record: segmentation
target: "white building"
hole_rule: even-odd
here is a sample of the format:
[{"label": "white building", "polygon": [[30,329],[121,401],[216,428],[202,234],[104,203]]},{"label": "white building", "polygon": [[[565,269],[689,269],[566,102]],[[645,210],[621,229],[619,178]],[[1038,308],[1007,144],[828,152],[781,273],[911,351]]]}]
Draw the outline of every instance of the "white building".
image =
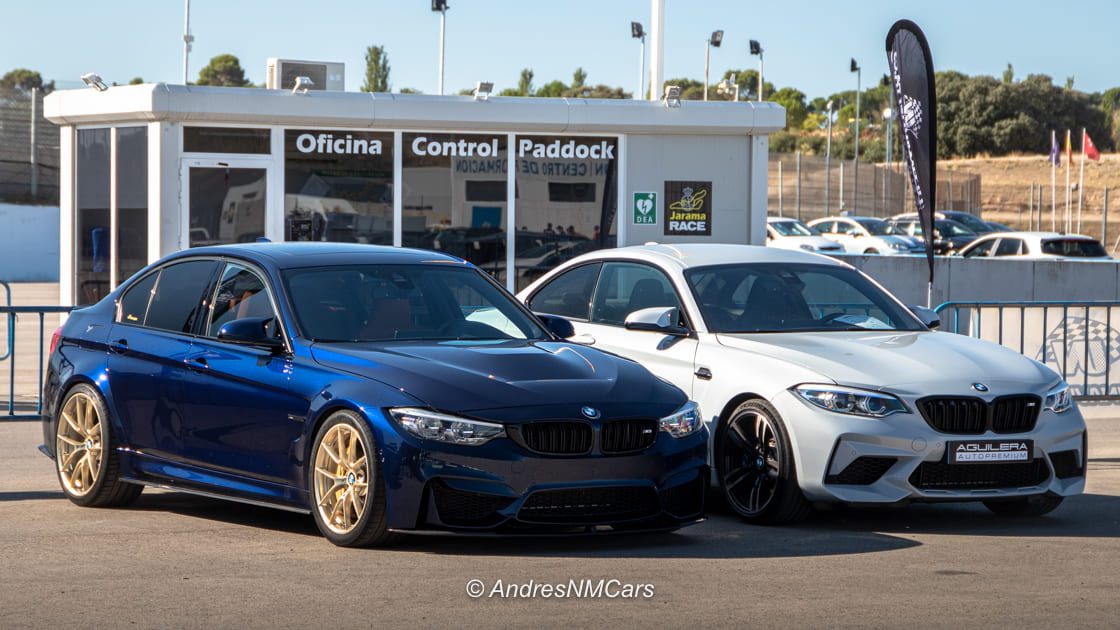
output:
[{"label": "white building", "polygon": [[497,275],[512,289],[562,261],[589,249],[646,242],[708,241],[763,244],[765,238],[768,135],[784,126],[785,110],[771,103],[683,102],[679,108],[656,102],[625,100],[448,97],[320,91],[295,94],[289,91],[154,84],[54,92],[45,100],[46,117],[61,126],[60,304],[87,304],[99,298],[142,267],[171,252],[193,246],[256,240],[340,240],[437,249],[462,256]]}]

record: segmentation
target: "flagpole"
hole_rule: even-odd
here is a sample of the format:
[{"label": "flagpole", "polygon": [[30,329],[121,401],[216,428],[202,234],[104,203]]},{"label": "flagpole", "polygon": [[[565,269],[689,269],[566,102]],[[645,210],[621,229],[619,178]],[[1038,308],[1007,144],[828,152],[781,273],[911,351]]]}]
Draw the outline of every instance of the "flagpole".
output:
[{"label": "flagpole", "polygon": [[[1052,184],[1051,207],[1051,227],[1053,232],[1057,232],[1056,223],[1056,176],[1057,162],[1055,159],[1051,159],[1052,169]],[[1056,137],[1056,130],[1052,130],[1052,147],[1055,147],[1057,142]]]},{"label": "flagpole", "polygon": [[1082,132],[1081,144],[1082,150],[1080,164],[1077,213],[1077,233],[1081,234],[1082,226],[1082,210],[1083,188],[1084,175],[1085,157],[1085,147],[1086,129],[1083,127]]},{"label": "flagpole", "polygon": [[[1066,176],[1065,195],[1066,199],[1063,226],[1063,232],[1068,234],[1071,230],[1071,219],[1070,214],[1071,210],[1070,187],[1070,172],[1072,164],[1066,163]],[[1071,140],[1071,131],[1067,129],[1066,146],[1067,162],[1069,156]]]}]

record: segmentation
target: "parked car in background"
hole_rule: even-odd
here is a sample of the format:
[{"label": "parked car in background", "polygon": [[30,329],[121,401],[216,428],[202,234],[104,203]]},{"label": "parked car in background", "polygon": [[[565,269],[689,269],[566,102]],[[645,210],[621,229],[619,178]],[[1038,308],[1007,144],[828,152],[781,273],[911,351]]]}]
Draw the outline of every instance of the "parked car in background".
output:
[{"label": "parked car in background", "polygon": [[1009,226],[1005,224],[1000,223],[991,221],[986,222],[990,229],[990,232],[1007,232],[1016,231]]},{"label": "parked car in background", "polygon": [[1008,257],[1042,259],[1053,258],[1110,259],[1103,245],[1097,240],[1087,236],[1062,234],[1051,232],[1002,232],[990,234],[977,239],[958,253],[962,256],[968,258],[997,257]]},{"label": "parked car in background", "polygon": [[818,232],[795,219],[787,217],[777,217],[769,216],[767,220],[767,245],[773,247],[784,249],[797,249],[825,254],[844,253],[844,247],[837,242],[821,236]]},{"label": "parked car in background", "polygon": [[832,258],[804,252],[738,245],[678,244],[632,247],[588,254],[557,268],[519,294],[532,311],[569,318],[583,342],[637,361],[690,393],[703,410],[712,433],[713,475],[728,506],[749,522],[788,523],[806,515],[814,502],[895,504],[909,502],[981,501],[997,515],[1040,515],[1055,509],[1065,497],[1084,492],[1087,428],[1065,382],[1052,369],[1006,347],[962,335],[935,332],[938,316],[928,309],[908,308],[856,268]]},{"label": "parked car in background", "polygon": [[146,268],[96,304],[74,312],[53,337],[43,401],[43,452],[54,459],[62,494],[80,506],[123,506],[149,485],[311,514],[322,534],[336,545],[359,546],[389,543],[399,531],[561,533],[674,529],[702,520],[708,479],[707,436],[698,407],[680,390],[631,360],[565,340],[574,330],[563,318],[535,318],[485,273],[461,259],[431,251],[336,243],[278,243],[200,248],[178,252]]},{"label": "parked car in background", "polygon": [[[982,235],[990,233],[997,230],[991,226],[988,222],[984,221],[979,217],[970,213],[961,211],[946,210],[933,213],[935,219],[948,219],[959,223],[978,235]],[[890,220],[917,220],[919,216],[915,213],[906,213],[893,216]]]},{"label": "parked car in background", "polygon": [[847,253],[864,254],[901,255],[925,253],[924,243],[896,229],[884,220],[872,217],[854,216],[841,216],[818,219],[809,222],[808,226],[816,230],[826,237],[839,243]]},{"label": "parked car in background", "polygon": [[[934,219],[933,250],[936,255],[948,255],[962,248],[977,238],[977,234],[960,223],[949,219]],[[924,239],[920,221],[915,217],[910,219],[891,219],[891,223],[896,229],[917,239]]]}]

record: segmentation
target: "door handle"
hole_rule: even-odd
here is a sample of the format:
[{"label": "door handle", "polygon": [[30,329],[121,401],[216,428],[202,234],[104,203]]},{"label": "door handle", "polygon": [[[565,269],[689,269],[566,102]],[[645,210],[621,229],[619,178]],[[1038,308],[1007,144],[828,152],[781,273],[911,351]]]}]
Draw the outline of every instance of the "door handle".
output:
[{"label": "door handle", "polygon": [[120,354],[128,351],[128,344],[127,340],[122,338],[109,343],[109,347],[110,351]]},{"label": "door handle", "polygon": [[712,380],[713,375],[710,369],[706,367],[700,367],[695,370],[694,375],[698,378],[702,380]]},{"label": "door handle", "polygon": [[193,357],[190,357],[184,360],[188,367],[192,369],[208,369],[208,363],[204,356],[197,356]]}]

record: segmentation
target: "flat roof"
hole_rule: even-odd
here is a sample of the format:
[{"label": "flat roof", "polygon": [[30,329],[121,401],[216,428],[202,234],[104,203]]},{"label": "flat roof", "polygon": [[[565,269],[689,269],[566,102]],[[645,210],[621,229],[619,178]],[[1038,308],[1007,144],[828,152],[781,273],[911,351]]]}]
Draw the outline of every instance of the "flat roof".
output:
[{"label": "flat roof", "polygon": [[213,123],[431,131],[452,131],[625,134],[734,135],[768,134],[785,128],[785,109],[773,102],[682,101],[680,107],[667,107],[660,101],[492,96],[482,102],[467,96],[441,96],[410,94],[314,91],[296,95],[287,90],[157,84],[114,86],[101,92],[89,88],[55,91],[45,98],[44,111],[46,118],[59,125],[117,124],[162,121],[197,124]]}]

